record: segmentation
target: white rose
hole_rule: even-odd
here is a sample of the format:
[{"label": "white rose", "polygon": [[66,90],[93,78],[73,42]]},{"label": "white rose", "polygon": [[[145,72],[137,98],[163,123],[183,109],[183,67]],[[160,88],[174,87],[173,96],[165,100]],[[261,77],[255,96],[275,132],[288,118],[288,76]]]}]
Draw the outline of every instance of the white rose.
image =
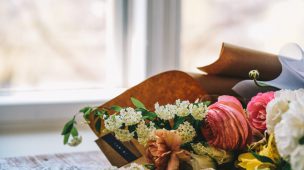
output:
[{"label": "white rose", "polygon": [[290,159],[291,168],[295,170],[303,170],[304,168],[304,145],[301,145],[297,147],[292,153]]},{"label": "white rose", "polygon": [[284,113],[288,111],[289,107],[289,102],[294,101],[299,101],[302,96],[304,96],[304,89],[300,89],[296,90],[284,90],[276,91],[274,94],[274,99],[268,103],[267,107],[266,108],[266,122],[267,130],[269,133],[273,133],[275,125],[281,121],[281,118]]},{"label": "white rose", "polygon": [[282,119],[275,127],[274,132],[278,150],[280,154],[284,159],[289,160],[290,155],[295,149],[299,144],[299,140],[303,135],[304,137],[304,96],[301,97],[300,97],[295,101],[290,101],[289,108],[289,109],[283,116],[282,114]]},{"label": "white rose", "polygon": [[290,101],[294,101],[299,100],[303,95],[304,97],[304,90],[302,87],[301,89],[295,90],[286,90],[286,89],[284,90],[276,91],[274,95],[275,98],[279,98],[284,99]]},{"label": "white rose", "polygon": [[266,111],[266,124],[267,130],[269,133],[273,133],[274,132],[274,128],[276,124],[280,122],[282,116],[287,110],[288,112],[289,104],[287,100],[283,100],[280,98],[275,98],[267,104]]}]

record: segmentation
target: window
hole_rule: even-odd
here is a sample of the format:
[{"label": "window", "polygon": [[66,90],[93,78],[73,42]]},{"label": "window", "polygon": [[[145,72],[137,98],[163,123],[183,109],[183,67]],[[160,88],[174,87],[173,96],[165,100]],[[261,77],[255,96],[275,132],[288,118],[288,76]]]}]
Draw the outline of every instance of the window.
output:
[{"label": "window", "polygon": [[304,36],[303,32],[304,26],[304,1],[297,0],[281,1],[265,1],[261,0],[255,1],[229,0],[231,1],[217,0],[198,1],[192,0],[182,0],[182,15],[181,54],[181,66],[184,70],[193,71],[197,71],[196,67],[210,64],[216,60],[219,55],[222,41],[264,51],[278,54],[281,47],[290,42],[294,42],[304,47]]},{"label": "window", "polygon": [[[0,2],[0,7],[1,11],[0,20],[2,24],[0,30],[1,43],[0,48],[0,88],[17,89],[47,89],[92,88],[109,86],[122,87],[122,82],[110,83],[106,76],[108,72],[115,72],[115,66],[109,67],[106,65],[114,58],[120,61],[122,56],[111,56],[110,50],[112,45],[111,39],[114,39],[111,22],[113,22],[114,13],[113,8],[114,3],[109,0],[35,0],[31,1],[21,0],[5,0]],[[117,79],[121,79],[122,71],[115,75]]]}]

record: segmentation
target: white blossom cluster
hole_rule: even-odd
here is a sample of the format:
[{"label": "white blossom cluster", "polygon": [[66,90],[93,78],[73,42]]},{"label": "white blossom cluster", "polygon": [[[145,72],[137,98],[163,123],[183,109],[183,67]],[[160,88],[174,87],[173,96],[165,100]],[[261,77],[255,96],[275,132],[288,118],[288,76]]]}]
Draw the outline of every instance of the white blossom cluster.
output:
[{"label": "white blossom cluster", "polygon": [[118,115],[110,115],[106,120],[105,118],[104,125],[105,123],[105,128],[110,131],[113,132],[121,127],[123,122],[122,121],[121,117]]},{"label": "white blossom cluster", "polygon": [[133,139],[134,135],[133,131],[132,133],[128,132],[130,131],[126,129],[118,129],[113,133],[115,133],[115,137],[119,140],[123,142],[129,141]]},{"label": "white blossom cluster", "polygon": [[177,107],[176,105],[168,104],[164,106],[160,106],[159,103],[156,103],[155,106],[155,112],[159,118],[165,120],[169,120],[174,118],[177,111]]},{"label": "white blossom cluster", "polygon": [[146,125],[144,120],[142,120],[138,125],[136,129],[137,134],[138,138],[138,142],[143,145],[145,146],[147,144],[148,140],[152,139],[154,134],[154,131],[157,129],[154,127],[154,123],[152,122],[149,123],[149,127]]},{"label": "white blossom cluster", "polygon": [[198,105],[192,104],[189,105],[189,110],[191,114],[194,118],[194,119],[198,120],[202,120],[206,117],[208,109],[207,111],[207,105],[206,105],[203,103],[199,103]]},{"label": "white blossom cluster", "polygon": [[216,160],[218,164],[221,164],[229,162],[233,159],[233,155],[230,153],[224,150],[220,149],[210,146],[205,146],[201,143],[197,143],[195,144],[191,144],[191,146],[196,154],[201,155],[207,155]]},{"label": "white blossom cluster", "polygon": [[139,111],[134,111],[136,110],[130,107],[127,108],[123,109],[120,110],[120,115],[123,122],[127,126],[134,125],[140,122],[142,118],[142,113]]},{"label": "white blossom cluster", "polygon": [[168,120],[173,119],[175,115],[182,117],[188,116],[190,113],[196,120],[200,120],[204,119],[207,114],[207,105],[206,105],[203,103],[199,103],[199,100],[196,101],[194,102],[198,104],[191,103],[188,101],[182,101],[179,99],[177,100],[176,100],[174,105],[170,104],[160,106],[159,103],[156,103],[155,106],[155,112],[159,118],[163,119],[164,120]]},{"label": "white blossom cluster", "polygon": [[73,137],[73,139],[67,144],[70,146],[74,147],[79,145],[82,141],[82,136],[78,136],[80,137],[77,136]]},{"label": "white blossom cluster", "polygon": [[[156,130],[155,125],[151,120],[147,126],[146,122],[143,119],[142,113],[130,107],[120,109],[119,115],[111,115],[108,117],[104,117],[105,128],[109,132],[114,132],[117,139],[121,141],[127,141],[132,140],[136,131],[138,138],[138,142],[143,145],[146,145],[149,140],[153,139],[154,131]],[[181,101],[179,98],[174,104],[160,105],[157,102],[155,105],[155,113],[159,118],[163,120],[167,120],[174,119],[175,115],[182,117],[187,116],[191,114],[195,120],[202,120],[206,116],[207,112],[207,106],[203,103],[199,103],[196,100],[195,104],[192,104],[188,101]],[[193,126],[188,122],[186,121],[179,125],[176,131],[181,137],[183,143],[190,142],[196,136],[196,132]],[[134,132],[130,132],[127,127],[133,125],[137,125],[137,126]],[[126,128],[121,128],[125,126]]]},{"label": "white blossom cluster", "polygon": [[131,165],[125,169],[128,170],[145,170],[145,167],[142,165],[140,165],[136,163],[131,163]]},{"label": "white blossom cluster", "polygon": [[188,108],[188,107],[190,104],[190,102],[188,101],[181,101],[179,98],[175,103],[177,108],[176,109],[176,115],[182,117],[188,116],[190,112]]},{"label": "white blossom cluster", "polygon": [[182,143],[186,143],[192,141],[195,136],[196,136],[196,132],[192,125],[187,121],[186,121],[182,124],[180,124],[176,131],[177,132],[180,137],[181,135],[182,141]]},{"label": "white blossom cluster", "polygon": [[136,112],[133,108],[127,107],[129,108],[121,109],[121,110],[119,115],[111,115],[107,118],[104,120],[105,128],[110,132],[114,132],[116,137],[120,140],[123,141],[127,141],[132,139],[134,135],[127,130],[120,129],[122,126],[124,122],[126,126],[134,125],[138,123],[142,120],[142,116],[141,112]]}]

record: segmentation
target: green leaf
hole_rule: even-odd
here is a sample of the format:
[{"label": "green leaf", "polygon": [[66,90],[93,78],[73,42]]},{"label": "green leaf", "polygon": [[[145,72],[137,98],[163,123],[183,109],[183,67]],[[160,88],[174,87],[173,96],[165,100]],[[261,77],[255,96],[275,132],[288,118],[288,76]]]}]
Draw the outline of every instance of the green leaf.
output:
[{"label": "green leaf", "polygon": [[133,97],[131,97],[131,100],[134,106],[138,107],[136,108],[141,108],[146,109],[143,103],[141,102],[137,99]]},{"label": "green leaf", "polygon": [[73,127],[71,131],[72,136],[74,137],[78,136],[78,129],[77,131],[76,127]]},{"label": "green leaf", "polygon": [[87,110],[86,108],[84,113],[83,111],[83,116],[86,121],[90,120],[89,119],[90,113],[91,113],[93,109],[92,108],[88,108]]},{"label": "green leaf", "polygon": [[250,151],[255,158],[262,162],[274,164],[273,160],[268,157],[261,155],[260,155],[253,151]]},{"label": "green leaf", "polygon": [[299,139],[299,143],[300,145],[304,145],[304,135],[303,137]]},{"label": "green leaf", "polygon": [[176,116],[174,120],[174,124],[173,129],[177,129],[181,123],[182,124],[185,120],[185,117],[182,117]]},{"label": "green leaf", "polygon": [[130,133],[134,132],[134,138],[137,139],[138,137],[136,131],[137,125],[130,125],[132,126],[128,126],[128,129]]},{"label": "green leaf", "polygon": [[208,106],[211,104],[211,101],[204,101],[203,103]]},{"label": "green leaf", "polygon": [[155,119],[156,120],[151,121],[156,125],[153,126],[157,129],[162,129],[164,125],[163,123]]},{"label": "green leaf", "polygon": [[285,170],[292,170],[291,167],[291,166],[288,162],[284,161],[283,161],[282,165],[279,165],[283,167],[280,169]]},{"label": "green leaf", "polygon": [[144,120],[153,120],[157,117],[156,113],[147,111],[148,110],[142,109],[141,108],[142,112],[141,110],[142,114],[142,116]]},{"label": "green leaf", "polygon": [[186,150],[189,151],[193,151],[193,149],[191,143],[192,142],[189,142],[185,143],[180,146],[181,148]]},{"label": "green leaf", "polygon": [[130,125],[132,126],[128,126],[128,129],[130,133],[131,133],[135,131],[136,131],[137,126],[135,125]]},{"label": "green leaf", "polygon": [[144,167],[150,170],[155,170],[156,168],[154,164],[145,164]]},{"label": "green leaf", "polygon": [[169,120],[165,120],[164,123],[165,127],[163,127],[167,130],[172,130],[172,128],[171,128]]},{"label": "green leaf", "polygon": [[87,110],[93,110],[91,109],[93,108],[88,106],[83,108],[78,112],[85,113],[89,111]]},{"label": "green leaf", "polygon": [[63,141],[64,145],[67,144],[70,136],[70,133],[68,133],[64,135],[64,143]]},{"label": "green leaf", "polygon": [[109,109],[116,111],[116,112],[120,112],[121,109],[123,109],[119,106],[115,105],[113,106]]},{"label": "green leaf", "polygon": [[102,117],[104,115],[106,111],[105,110],[101,110],[100,112],[100,110],[96,110],[95,115],[99,117]]},{"label": "green leaf", "polygon": [[69,133],[70,133],[73,128],[75,121],[75,115],[71,120],[66,123],[62,131],[61,135],[65,135]]},{"label": "green leaf", "polygon": [[100,132],[101,128],[101,120],[102,119],[98,118],[95,124],[95,128],[97,132]]}]

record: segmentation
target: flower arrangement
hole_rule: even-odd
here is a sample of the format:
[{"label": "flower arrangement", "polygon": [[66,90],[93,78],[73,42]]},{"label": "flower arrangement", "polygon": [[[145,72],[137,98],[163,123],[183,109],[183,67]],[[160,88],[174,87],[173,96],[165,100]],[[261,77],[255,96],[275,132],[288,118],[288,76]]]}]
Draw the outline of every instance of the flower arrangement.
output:
[{"label": "flower arrangement", "polygon": [[[134,98],[130,98],[135,108],[129,107],[113,106],[110,108],[97,108],[87,107],[80,110],[86,121],[89,121],[89,116],[92,111],[97,118],[103,121],[96,121],[95,128],[99,131],[106,133],[112,133],[119,141],[126,142],[136,139],[145,149],[147,164],[143,166],[133,164],[131,167],[136,167],[136,169],[166,169],[170,170],[181,169],[245,169],[249,170],[264,169],[287,169],[300,170],[304,169],[304,89],[297,90],[282,90],[271,92],[259,93],[250,100],[246,107],[235,97],[226,95],[219,96],[216,102],[205,101],[197,100],[193,102],[177,100],[173,103],[162,105],[156,103],[153,110],[148,110],[143,103]],[[78,145],[82,139],[77,133],[75,115],[65,126],[62,132],[64,139],[64,144],[68,144],[74,146]],[[114,110],[114,114],[109,113]],[[104,126],[99,123],[103,122]]]},{"label": "flower arrangement", "polygon": [[253,127],[255,127],[260,131],[264,133],[264,138],[257,142],[252,143],[249,147],[247,152],[239,155],[238,158],[240,167],[251,170],[262,168],[275,169],[287,169],[300,170],[304,169],[304,89],[299,89],[297,90],[283,90],[272,92],[260,93],[256,96],[252,98],[247,107],[247,110],[249,115],[249,119]]}]

